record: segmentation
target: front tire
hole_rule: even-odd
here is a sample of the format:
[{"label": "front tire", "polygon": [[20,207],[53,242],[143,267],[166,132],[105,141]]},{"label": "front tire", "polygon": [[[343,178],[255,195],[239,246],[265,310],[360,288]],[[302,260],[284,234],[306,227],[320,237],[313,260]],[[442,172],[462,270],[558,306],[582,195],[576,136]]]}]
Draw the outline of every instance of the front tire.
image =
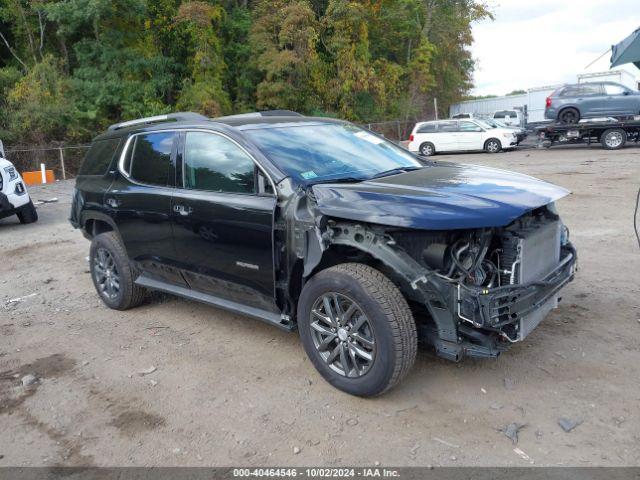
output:
[{"label": "front tire", "polygon": [[93,238],[90,249],[90,271],[95,288],[103,302],[111,309],[120,310],[126,310],[139,305],[144,301],[146,290],[134,283],[136,276],[132,269],[126,252],[116,232],[110,231],[98,235]]},{"label": "front tire", "polygon": [[297,315],[299,331],[303,346],[313,365],[326,380],[335,387],[349,394],[366,397],[381,394],[396,385],[409,371],[415,360],[417,349],[417,335],[415,322],[406,300],[398,289],[387,277],[377,270],[364,264],[349,263],[335,266],[318,273],[307,282],[299,298]]},{"label": "front tire", "polygon": [[34,223],[38,220],[38,216],[37,211],[32,201],[29,201],[29,203],[20,208],[20,209],[17,213],[17,217],[22,224],[27,224]]},{"label": "front tire", "polygon": [[499,152],[503,149],[502,148],[501,142],[497,139],[491,138],[493,139],[488,139],[485,143],[484,148],[485,152],[493,154]]}]

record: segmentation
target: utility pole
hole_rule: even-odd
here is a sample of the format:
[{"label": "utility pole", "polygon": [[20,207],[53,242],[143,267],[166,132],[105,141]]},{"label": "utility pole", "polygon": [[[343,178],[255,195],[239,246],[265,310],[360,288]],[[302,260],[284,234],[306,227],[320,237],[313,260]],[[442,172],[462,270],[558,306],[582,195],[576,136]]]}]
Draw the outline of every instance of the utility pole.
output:
[{"label": "utility pole", "polygon": [[438,105],[437,98],[434,97],[434,106],[435,116],[435,120],[438,120]]}]

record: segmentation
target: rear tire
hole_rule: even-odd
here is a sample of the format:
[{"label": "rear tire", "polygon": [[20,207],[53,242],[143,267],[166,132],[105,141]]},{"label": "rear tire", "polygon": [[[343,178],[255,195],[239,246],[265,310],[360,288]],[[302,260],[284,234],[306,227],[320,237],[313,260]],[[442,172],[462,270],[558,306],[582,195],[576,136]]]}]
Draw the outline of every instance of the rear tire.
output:
[{"label": "rear tire", "polygon": [[299,332],[304,349],[317,370],[331,385],[349,394],[366,397],[381,394],[396,385],[409,371],[415,361],[417,349],[417,335],[415,322],[406,300],[397,287],[382,273],[365,264],[349,263],[335,266],[318,273],[307,282],[300,295],[297,313]]},{"label": "rear tire", "polygon": [[604,149],[611,150],[615,150],[620,149],[624,147],[627,141],[627,135],[625,130],[617,128],[607,129],[602,135],[601,138],[601,143]]},{"label": "rear tire", "polygon": [[138,306],[144,301],[147,290],[135,284],[136,275],[131,266],[126,252],[116,232],[110,231],[98,235],[93,238],[90,249],[90,271],[95,288],[103,302],[111,309],[120,310],[126,310]]},{"label": "rear tire", "polygon": [[563,124],[574,124],[579,122],[580,118],[580,113],[577,109],[573,108],[566,108],[559,113],[558,117],[558,121]]},{"label": "rear tire", "polygon": [[17,214],[19,221],[23,224],[28,224],[36,222],[38,219],[38,215],[35,207],[32,201],[29,201],[29,203],[20,208]]},{"label": "rear tire", "polygon": [[420,154],[423,156],[431,156],[435,154],[436,153],[434,144],[430,142],[425,142],[420,145],[419,150]]},{"label": "rear tire", "polygon": [[486,140],[484,147],[485,152],[492,154],[500,152],[502,148],[501,142],[497,139],[493,138]]}]

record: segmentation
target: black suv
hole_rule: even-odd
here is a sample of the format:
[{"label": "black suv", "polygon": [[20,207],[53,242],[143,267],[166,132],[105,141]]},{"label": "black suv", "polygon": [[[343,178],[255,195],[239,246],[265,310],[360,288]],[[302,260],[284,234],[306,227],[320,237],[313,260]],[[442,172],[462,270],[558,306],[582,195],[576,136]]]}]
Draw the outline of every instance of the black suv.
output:
[{"label": "black suv", "polygon": [[534,329],[559,300],[559,291],[574,275],[576,255],[553,203],[568,191],[525,175],[476,166],[428,162],[372,133],[342,121],[301,116],[293,112],[271,111],[211,119],[190,112],[119,123],[95,139],[78,176],[70,221],[91,240],[90,263],[92,278],[101,299],[111,308],[122,310],[141,304],[148,290],[164,291],[258,318],[289,331],[298,328],[305,350],[322,376],[339,389],[361,396],[380,394],[398,382],[412,368],[419,338],[432,345],[440,356],[457,362],[464,357],[494,357]]}]

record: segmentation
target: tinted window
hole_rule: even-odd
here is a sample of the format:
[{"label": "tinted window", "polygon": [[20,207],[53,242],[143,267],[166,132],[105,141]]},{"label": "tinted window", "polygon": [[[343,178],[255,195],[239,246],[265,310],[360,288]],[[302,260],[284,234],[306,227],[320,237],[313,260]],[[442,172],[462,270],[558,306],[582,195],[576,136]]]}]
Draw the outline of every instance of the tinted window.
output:
[{"label": "tinted window", "polygon": [[255,179],[254,175],[255,165],[252,159],[234,143],[226,138],[219,135],[201,132],[188,132],[186,136],[185,153],[185,163],[184,174],[185,188],[218,192],[241,193],[255,193]]},{"label": "tinted window", "polygon": [[418,128],[417,133],[431,133],[436,131],[436,124],[434,123],[428,123],[422,125]]},{"label": "tinted window", "polygon": [[626,91],[627,91],[623,86],[614,84],[605,84],[604,87],[605,93],[608,95],[621,95]]},{"label": "tinted window", "polygon": [[560,96],[565,97],[577,97],[587,95],[597,95],[601,93],[601,88],[600,84],[590,83],[586,83],[588,84],[571,85],[564,88],[561,92]]},{"label": "tinted window", "polygon": [[515,111],[499,111],[494,114],[494,118],[503,119],[507,117],[508,116],[511,118],[517,118],[517,112]]},{"label": "tinted window", "polygon": [[596,95],[601,94],[602,90],[600,84],[599,84],[592,83],[582,84],[580,90],[582,95]]},{"label": "tinted window", "polygon": [[463,132],[476,132],[481,130],[480,126],[472,122],[465,121],[461,121],[459,125],[459,130]]},{"label": "tinted window", "polygon": [[106,174],[120,141],[119,137],[114,139],[98,140],[93,143],[85,158],[79,173],[81,175],[102,175]]},{"label": "tinted window", "polygon": [[300,181],[310,183],[339,178],[352,178],[365,179],[393,169],[416,169],[422,166],[412,154],[388,141],[350,124],[313,122],[296,124],[295,126],[247,129],[244,132],[280,170]]},{"label": "tinted window", "polygon": [[458,123],[456,122],[441,122],[438,127],[438,131],[441,132],[457,132],[458,130]]},{"label": "tinted window", "polygon": [[171,155],[177,134],[173,132],[161,132],[139,135],[134,138],[133,152],[131,162],[131,177],[139,182],[154,185],[165,186],[169,184],[169,173],[171,170]]}]

